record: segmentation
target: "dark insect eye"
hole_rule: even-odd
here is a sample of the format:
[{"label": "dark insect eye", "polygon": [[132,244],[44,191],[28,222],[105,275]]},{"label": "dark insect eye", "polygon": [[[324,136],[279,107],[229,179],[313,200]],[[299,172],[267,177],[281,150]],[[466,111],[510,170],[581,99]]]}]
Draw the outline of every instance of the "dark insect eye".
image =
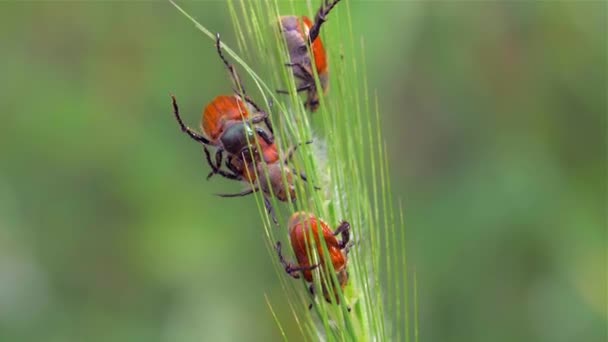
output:
[{"label": "dark insect eye", "polygon": [[298,47],[298,52],[303,54],[307,53],[308,50],[307,49],[306,45],[303,45]]}]

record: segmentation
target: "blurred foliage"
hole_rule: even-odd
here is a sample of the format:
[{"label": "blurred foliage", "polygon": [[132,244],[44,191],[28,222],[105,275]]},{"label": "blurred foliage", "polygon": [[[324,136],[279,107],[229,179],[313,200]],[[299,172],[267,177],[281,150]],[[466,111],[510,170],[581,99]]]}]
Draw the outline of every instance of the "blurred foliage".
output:
[{"label": "blurred foliage", "polygon": [[[218,94],[230,92],[230,83],[209,42],[167,3],[4,2],[0,3],[1,81],[0,168],[0,341],[141,341],[256,340],[279,339],[279,332],[264,301],[264,292],[279,302],[282,295],[260,232],[262,228],[252,199],[218,199],[211,194],[240,186],[217,178],[208,183],[200,149],[180,133],[171,115],[168,92],[177,93],[189,124],[196,125],[202,106]],[[605,2],[352,2],[350,6],[358,35],[365,37],[370,85],[378,89],[392,169],[394,193],[404,199],[412,264],[418,272],[421,341],[598,341],[606,339],[606,178],[607,10]],[[235,39],[224,2],[186,2],[185,8],[229,42]],[[297,333],[295,326],[286,326],[289,337]],[[399,30],[400,23],[408,21],[410,30]]]}]

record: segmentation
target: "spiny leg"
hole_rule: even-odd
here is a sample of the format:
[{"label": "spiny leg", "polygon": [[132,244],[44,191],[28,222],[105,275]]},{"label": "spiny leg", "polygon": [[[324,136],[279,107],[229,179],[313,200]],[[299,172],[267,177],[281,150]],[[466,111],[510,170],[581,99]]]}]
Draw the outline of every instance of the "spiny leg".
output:
[{"label": "spiny leg", "polygon": [[268,134],[265,130],[260,127],[256,127],[255,130],[258,135],[269,145],[275,144],[274,143],[274,137]]},{"label": "spiny leg", "polygon": [[259,189],[257,188],[253,188],[251,189],[247,189],[243,191],[238,193],[228,194],[216,194],[217,196],[222,197],[228,198],[237,197],[241,197],[249,195],[259,191]]},{"label": "spiny leg", "polygon": [[227,172],[221,169],[221,164],[213,165],[211,158],[210,153],[206,147],[204,149],[206,156],[207,161],[212,168],[212,171],[207,175],[207,179],[210,179],[213,175],[217,174],[228,179],[235,180],[241,180],[242,177],[236,172],[230,168],[228,169],[232,172]]},{"label": "spiny leg", "polygon": [[312,43],[318,36],[320,32],[320,29],[323,23],[327,21],[327,16],[330,12],[341,0],[333,0],[330,4],[329,0],[325,0],[325,2],[319,9],[316,15],[314,24],[309,31],[309,42]]},{"label": "spiny leg", "polygon": [[340,249],[345,249],[347,246],[350,240],[350,226],[349,222],[345,221],[342,221],[338,227],[334,232],[334,236],[336,236],[341,235],[342,237],[340,244]]},{"label": "spiny leg", "polygon": [[[285,66],[289,67],[294,68],[296,67],[300,69],[302,75],[295,73],[294,72],[294,77],[299,78],[300,80],[308,82],[311,81],[314,83],[314,76],[311,71],[307,68],[301,63],[285,63]],[[306,48],[305,46],[302,47]]]},{"label": "spiny leg", "polygon": [[211,159],[209,152],[209,151],[205,150],[205,152],[207,159],[208,163],[212,166],[212,170],[207,176],[207,180],[211,178],[214,174],[220,173],[221,169],[221,165],[223,157],[223,149],[219,148],[216,152],[215,157],[215,164],[212,164]]},{"label": "spiny leg", "polygon": [[[298,174],[303,181],[308,182],[308,180],[306,174],[304,172],[300,172],[298,173],[296,169],[294,168],[291,169],[294,174]],[[321,187],[314,185],[313,184],[313,188],[316,190],[321,190]]]},{"label": "spiny leg", "polygon": [[210,146],[211,142],[203,136],[194,131],[184,124],[179,113],[179,108],[176,99],[174,95],[170,94],[172,99],[172,103],[174,115],[180,127],[181,131],[187,134],[194,140],[199,142]]},{"label": "spiny leg", "polygon": [[347,254],[347,257],[352,247],[354,247],[355,243],[354,241],[350,241],[344,248],[343,250],[346,256]]},{"label": "spiny leg", "polygon": [[[294,71],[293,75],[305,84],[299,86],[296,90],[297,94],[303,91],[309,91],[315,87],[315,82],[314,77],[310,70],[309,70],[300,63],[285,63],[285,66],[293,68],[299,68],[301,74],[297,73]],[[280,94],[289,94],[289,91],[285,90],[277,90],[276,92]]]},{"label": "spiny leg", "polygon": [[313,270],[319,265],[317,264],[313,265],[304,267],[300,266],[296,266],[291,263],[286,261],[282,254],[282,247],[281,242],[277,242],[276,246],[275,246],[280,262],[283,266],[285,270],[289,275],[295,279],[299,279],[300,275],[299,272]]},{"label": "spiny leg", "polygon": [[[314,286],[312,283],[309,287],[309,292],[311,295],[313,302],[314,302],[315,295]],[[308,309],[311,310],[313,306],[313,303],[310,303]]]},{"label": "spiny leg", "polygon": [[[306,85],[296,88],[296,92],[300,92],[307,91],[314,87],[314,85],[310,84],[306,84]],[[291,93],[287,90],[278,89],[275,91],[279,94],[289,94]]]},{"label": "spiny leg", "polygon": [[229,71],[232,78],[237,88],[237,93],[241,93],[242,94],[246,97],[246,92],[244,87],[241,82],[236,70],[232,64],[227,61],[221,50],[221,45],[220,34],[216,32],[216,48],[219,55],[221,59]]},{"label": "spiny leg", "polygon": [[210,152],[205,145],[203,148],[206,158],[207,163],[208,163],[212,170],[207,176],[207,180],[211,178],[214,174],[216,174],[219,167],[219,165],[214,165],[211,159]]},{"label": "spiny leg", "polygon": [[[290,147],[288,150],[287,155],[285,161],[285,166],[292,159],[294,154],[297,149],[303,143],[299,143]],[[308,182],[307,175],[303,172],[297,172],[296,168],[291,168],[291,169],[294,174],[298,174],[303,181]],[[317,190],[321,190],[321,188],[313,185],[314,189]],[[303,144],[312,144],[312,141],[307,141]]]},{"label": "spiny leg", "polygon": [[[244,100],[248,103],[254,107],[259,114],[260,112],[263,117],[263,119],[271,134],[274,134],[273,129],[273,127],[268,114],[261,109],[249,96],[245,95]],[[272,100],[270,100],[269,107],[272,107]]]},{"label": "spiny leg", "polygon": [[[286,154],[285,163],[287,164],[292,159],[294,154],[296,151],[303,143],[298,143],[299,144],[292,145],[292,146],[288,148],[288,150]],[[312,140],[310,140],[305,142],[304,143],[305,144],[312,144]]]},{"label": "spiny leg", "polygon": [[268,213],[271,218],[273,222],[276,226],[279,226],[278,221],[275,214],[274,209],[268,198],[264,195],[263,197],[264,199],[264,203]]}]

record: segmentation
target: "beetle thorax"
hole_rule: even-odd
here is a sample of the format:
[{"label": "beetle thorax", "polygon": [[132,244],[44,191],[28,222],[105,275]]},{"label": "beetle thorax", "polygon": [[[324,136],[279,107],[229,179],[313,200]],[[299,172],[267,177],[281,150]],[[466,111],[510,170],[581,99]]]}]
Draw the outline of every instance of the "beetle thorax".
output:
[{"label": "beetle thorax", "polygon": [[253,130],[250,125],[242,122],[235,122],[234,124],[228,125],[223,133],[220,138],[221,143],[226,152],[230,154],[239,154],[245,150],[249,144],[254,144],[255,135]]}]

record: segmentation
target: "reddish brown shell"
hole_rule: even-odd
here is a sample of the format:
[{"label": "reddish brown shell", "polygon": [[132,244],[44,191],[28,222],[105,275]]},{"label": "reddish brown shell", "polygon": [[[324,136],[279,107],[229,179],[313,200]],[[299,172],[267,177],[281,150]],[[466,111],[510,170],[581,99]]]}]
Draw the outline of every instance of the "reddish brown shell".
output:
[{"label": "reddish brown shell", "polygon": [[[329,253],[329,259],[333,264],[334,269],[338,274],[344,270],[346,263],[346,258],[341,249],[338,241],[327,223],[315,217],[314,215],[302,212],[297,212],[292,215],[289,221],[289,228],[291,244],[300,267],[307,267],[311,265],[308,256],[307,247],[306,243],[309,239],[309,232],[312,228],[312,233],[320,257],[321,269],[324,269],[326,260],[318,233],[319,226],[320,227]],[[313,281],[311,271],[303,271],[304,277],[309,283]]]},{"label": "reddish brown shell", "polygon": [[[277,163],[280,163],[278,150],[276,144],[268,144],[265,140],[260,138],[258,141],[262,154],[264,163],[257,163],[259,172],[265,172],[267,168],[268,168]],[[250,182],[254,182],[256,179],[256,175],[253,169],[253,164],[246,165],[243,161],[237,158],[233,160],[233,164],[235,168],[242,171],[241,173],[246,177],[244,181]]]},{"label": "reddish brown shell", "polygon": [[[318,74],[321,75],[327,72],[328,66],[326,53],[320,35],[312,43],[311,48]],[[304,37],[308,37],[309,31],[313,26],[313,22],[306,16],[302,16],[302,20],[305,26],[305,30],[303,33],[301,27],[299,28]]]},{"label": "reddish brown shell", "polygon": [[249,117],[249,113],[245,104],[238,96],[230,95],[219,95],[212,102],[207,105],[204,109],[201,122],[201,128],[202,130],[212,142],[216,142],[222,134],[226,128],[225,123],[236,120],[241,121],[242,117],[247,118]]},{"label": "reddish brown shell", "polygon": [[276,162],[279,162],[279,155],[276,144],[267,144],[263,139],[259,139],[260,147],[263,152],[263,156],[264,160],[267,164],[272,164]]}]

